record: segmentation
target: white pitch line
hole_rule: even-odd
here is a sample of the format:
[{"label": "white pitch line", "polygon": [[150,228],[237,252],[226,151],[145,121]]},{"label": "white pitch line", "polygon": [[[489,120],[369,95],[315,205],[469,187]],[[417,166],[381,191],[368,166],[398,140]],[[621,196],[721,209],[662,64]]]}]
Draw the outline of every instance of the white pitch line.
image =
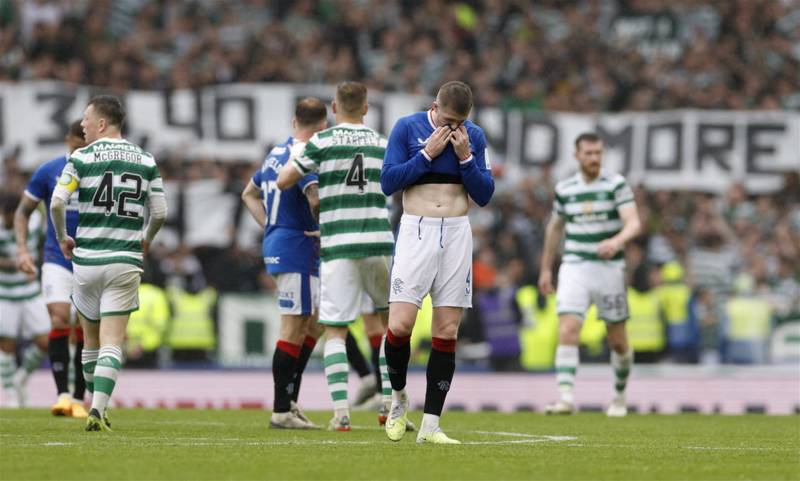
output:
[{"label": "white pitch line", "polygon": [[[180,437],[176,438],[151,437],[138,437],[129,439],[117,438],[118,441],[138,442],[148,440],[148,445],[197,447],[204,446],[280,446],[303,445],[351,445],[355,446],[375,444],[376,440],[366,440],[362,441],[341,439],[335,440],[316,440],[306,439],[284,440],[248,440],[240,438]],[[475,434],[504,437],[523,438],[516,439],[493,441],[468,441],[461,443],[465,445],[505,445],[534,444],[550,442],[573,441],[578,437],[570,436],[538,435],[534,434],[499,431],[465,431],[469,434]],[[23,443],[16,446],[34,447],[39,446],[53,447],[60,446],[68,446],[75,443],[46,442],[41,444],[37,443]]]}]

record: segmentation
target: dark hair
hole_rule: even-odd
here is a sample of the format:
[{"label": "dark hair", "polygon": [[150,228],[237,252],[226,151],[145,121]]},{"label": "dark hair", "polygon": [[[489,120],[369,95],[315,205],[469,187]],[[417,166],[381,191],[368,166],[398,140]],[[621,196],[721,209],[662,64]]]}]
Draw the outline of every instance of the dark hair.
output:
[{"label": "dark hair", "polygon": [[125,109],[118,97],[110,95],[99,95],[94,97],[90,100],[89,105],[93,105],[99,116],[106,119],[111,124],[121,128],[124,122],[126,115]]},{"label": "dark hair", "polygon": [[347,81],[340,83],[337,87],[336,96],[337,106],[343,111],[348,114],[357,114],[367,101],[367,88],[365,84],[355,81]]},{"label": "dark hair", "polygon": [[68,135],[78,138],[85,141],[85,135],[83,129],[81,125],[81,120],[77,120],[71,123],[68,131]]},{"label": "dark hair", "polygon": [[306,127],[315,125],[327,118],[327,110],[325,105],[320,99],[313,97],[306,97],[297,102],[295,113],[295,117],[298,123],[302,127]]},{"label": "dark hair", "polygon": [[468,116],[473,106],[473,97],[471,89],[467,84],[459,81],[450,81],[441,86],[437,94],[437,101],[442,108],[446,108],[456,114],[464,117]]},{"label": "dark hair", "polygon": [[597,134],[593,132],[586,132],[581,134],[576,138],[575,142],[575,146],[576,150],[578,150],[582,142],[586,142],[593,143],[602,141],[601,137]]}]

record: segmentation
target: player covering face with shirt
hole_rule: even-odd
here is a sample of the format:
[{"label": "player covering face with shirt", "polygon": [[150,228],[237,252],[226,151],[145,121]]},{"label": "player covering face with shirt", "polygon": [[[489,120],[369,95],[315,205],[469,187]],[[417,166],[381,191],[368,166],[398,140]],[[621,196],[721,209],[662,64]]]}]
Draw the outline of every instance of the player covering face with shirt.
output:
[{"label": "player covering face with shirt", "polygon": [[482,129],[467,119],[472,107],[472,92],[463,82],[449,82],[441,87],[430,109],[399,119],[391,132],[381,175],[381,185],[386,196],[402,190],[404,214],[399,227],[390,283],[389,328],[385,345],[386,358],[393,391],[390,414],[385,426],[389,438],[396,442],[404,437],[409,422],[406,416],[408,401],[405,389],[410,350],[410,336],[423,298],[430,293],[434,309],[432,323],[432,348],[427,368],[427,383],[423,421],[416,441],[420,443],[455,444],[459,442],[446,436],[439,426],[439,420],[455,369],[456,338],[463,310],[472,306],[472,234],[467,215],[470,198],[480,206],[486,205],[495,190],[486,151],[488,146]]}]

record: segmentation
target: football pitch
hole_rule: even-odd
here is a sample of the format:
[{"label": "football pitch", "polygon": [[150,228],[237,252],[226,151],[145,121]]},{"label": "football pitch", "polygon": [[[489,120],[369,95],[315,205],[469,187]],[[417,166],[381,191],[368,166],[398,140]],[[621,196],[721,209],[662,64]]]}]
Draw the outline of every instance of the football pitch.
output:
[{"label": "football pitch", "polygon": [[[800,480],[800,416],[651,415],[634,415],[612,420],[599,413],[583,413],[569,417],[549,417],[533,413],[480,413],[446,412],[442,423],[447,433],[465,444],[458,446],[416,445],[413,432],[397,444],[387,440],[373,413],[355,412],[353,418],[354,430],[348,433],[320,431],[287,431],[267,429],[268,412],[249,410],[169,410],[117,409],[109,412],[114,432],[83,432],[83,421],[67,418],[54,418],[45,409],[0,410],[0,478],[4,480],[52,479],[57,480],[267,479],[452,480],[507,480],[518,479],[565,480]],[[307,413],[318,425],[328,422],[328,412]],[[422,414],[414,411],[409,418],[418,423]]]}]

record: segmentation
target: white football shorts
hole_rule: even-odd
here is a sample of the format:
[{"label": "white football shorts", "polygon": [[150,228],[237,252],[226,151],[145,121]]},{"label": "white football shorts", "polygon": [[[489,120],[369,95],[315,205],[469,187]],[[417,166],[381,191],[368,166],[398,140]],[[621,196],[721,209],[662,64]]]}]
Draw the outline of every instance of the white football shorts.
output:
[{"label": "white football shorts", "polygon": [[24,300],[0,300],[0,337],[15,339],[19,338],[28,339],[50,332],[51,326],[50,318],[45,304],[41,294]]},{"label": "white football shorts", "polygon": [[280,273],[275,275],[278,291],[278,297],[279,311],[281,315],[309,315],[316,311],[319,305],[319,286],[320,282],[319,277],[308,274],[294,273]]},{"label": "white football shorts", "polygon": [[335,326],[346,326],[353,322],[362,312],[362,297],[365,293],[372,300],[375,310],[385,310],[388,306],[388,287],[390,260],[390,256],[374,256],[358,259],[338,259],[322,262],[320,267],[321,283],[319,322],[323,324]]},{"label": "white football shorts", "polygon": [[89,321],[98,322],[104,317],[122,315],[138,310],[139,306],[138,292],[142,270],[134,265],[119,263],[106,265],[90,266],[74,264],[72,302],[79,313]]},{"label": "white football shorts", "polygon": [[389,302],[409,302],[421,307],[423,298],[430,292],[433,307],[445,306],[467,308],[472,308],[472,254],[473,244],[471,228],[467,216],[445,218],[423,217],[405,214],[401,218],[396,245],[391,277]]},{"label": "white football shorts", "polygon": [[608,262],[582,261],[562,263],[559,270],[557,294],[557,311],[559,315],[566,314],[573,314],[582,320],[592,302],[597,306],[598,318],[607,322],[619,322],[627,320],[629,316],[624,266],[621,262]]},{"label": "white football shorts", "polygon": [[42,265],[42,285],[44,302],[47,304],[58,303],[70,303],[70,297],[72,293],[73,281],[73,273],[69,270],[61,265],[51,262],[47,262]]}]

